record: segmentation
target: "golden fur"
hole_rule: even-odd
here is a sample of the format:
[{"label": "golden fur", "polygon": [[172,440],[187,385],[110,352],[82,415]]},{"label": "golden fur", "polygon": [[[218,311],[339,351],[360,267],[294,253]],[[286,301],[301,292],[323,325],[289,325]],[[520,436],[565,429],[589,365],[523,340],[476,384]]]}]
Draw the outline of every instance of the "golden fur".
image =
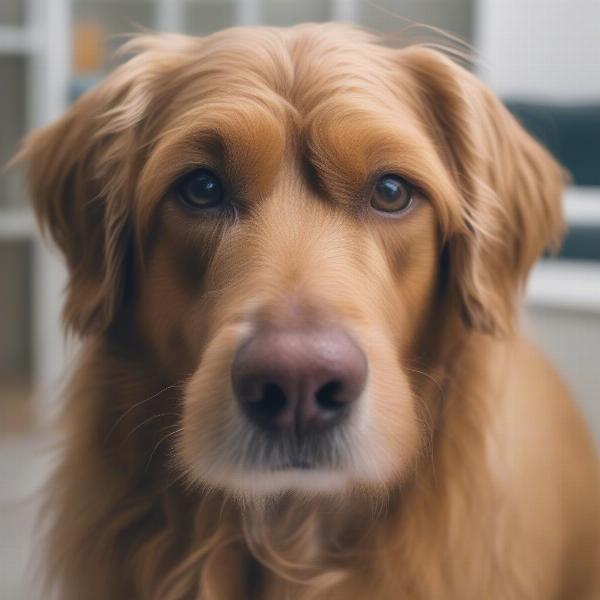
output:
[{"label": "golden fur", "polygon": [[[519,299],[530,266],[562,235],[562,170],[477,79],[437,51],[418,46],[390,50],[369,34],[345,26],[326,24],[289,28],[230,29],[202,39],[171,35],[144,36],[128,44],[134,56],[78,102],[56,123],[30,135],[23,149],[37,216],[65,256],[70,272],[64,315],[67,326],[82,337],[84,345],[65,408],[65,452],[47,497],[49,585],[63,600],[362,599],[588,599],[600,597],[599,481],[593,447],[562,383],[536,351],[518,335]],[[339,441],[340,467],[326,473],[285,473],[280,477],[248,468],[247,452],[253,442],[232,398],[229,370],[235,348],[259,323],[341,323],[359,342],[369,361],[369,378],[356,419]],[[220,218],[192,217],[180,209],[171,192],[174,181],[198,164],[212,169],[230,184],[237,212]],[[414,183],[419,195],[412,210],[401,218],[385,218],[366,209],[365,194],[374,174],[394,171]]]}]

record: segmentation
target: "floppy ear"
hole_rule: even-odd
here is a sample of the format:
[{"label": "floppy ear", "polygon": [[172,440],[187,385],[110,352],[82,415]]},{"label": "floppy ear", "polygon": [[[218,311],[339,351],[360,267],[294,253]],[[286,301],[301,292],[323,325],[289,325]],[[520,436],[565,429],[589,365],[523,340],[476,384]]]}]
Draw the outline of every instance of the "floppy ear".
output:
[{"label": "floppy ear", "polygon": [[151,102],[159,87],[158,79],[169,67],[168,53],[181,45],[177,36],[148,36],[136,39],[129,46],[137,55],[119,68],[102,83],[77,101],[60,120],[45,128],[35,131],[27,137],[16,160],[26,164],[30,195],[40,227],[49,233],[65,257],[69,273],[63,317],[67,325],[82,334],[106,329],[113,320],[123,298],[126,261],[130,244],[130,211],[142,149],[140,135]]},{"label": "floppy ear", "polygon": [[428,127],[442,151],[442,157],[454,178],[461,201],[459,227],[448,235],[448,249],[450,256],[450,284],[467,326],[489,333],[508,333],[516,320],[518,301],[529,270],[545,249],[555,249],[563,233],[562,196],[565,173],[544,148],[525,132],[493,93],[471,74],[437,51],[416,47],[401,51],[401,61],[416,81],[416,93]]}]

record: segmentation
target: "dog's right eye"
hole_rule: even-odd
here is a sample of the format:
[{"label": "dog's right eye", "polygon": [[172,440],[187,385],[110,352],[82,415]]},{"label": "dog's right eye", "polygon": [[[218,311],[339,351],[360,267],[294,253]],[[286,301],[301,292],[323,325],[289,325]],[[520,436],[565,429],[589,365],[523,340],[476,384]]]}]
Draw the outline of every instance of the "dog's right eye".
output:
[{"label": "dog's right eye", "polygon": [[214,207],[218,205],[223,201],[224,195],[223,185],[219,179],[214,173],[207,169],[197,169],[184,176],[179,182],[176,187],[176,193],[181,202],[188,207],[194,209],[206,209]]}]

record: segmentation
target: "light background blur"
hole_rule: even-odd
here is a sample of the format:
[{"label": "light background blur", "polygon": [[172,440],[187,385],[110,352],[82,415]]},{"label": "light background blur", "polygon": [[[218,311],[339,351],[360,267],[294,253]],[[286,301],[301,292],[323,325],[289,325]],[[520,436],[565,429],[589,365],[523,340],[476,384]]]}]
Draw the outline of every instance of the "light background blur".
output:
[{"label": "light background blur", "polygon": [[[575,176],[565,196],[569,233],[560,257],[542,261],[535,270],[528,289],[525,325],[566,377],[596,436],[600,440],[600,0],[77,0],[0,0],[0,166],[14,154],[22,134],[59,116],[74,98],[106,75],[111,66],[110,55],[123,40],[115,35],[145,28],[201,35],[235,24],[288,25],[305,21],[344,20],[378,31],[417,36],[411,22],[424,23],[445,30],[473,45],[476,56],[474,70],[489,83],[536,136],[542,139]],[[33,600],[26,588],[35,503],[31,498],[48,469],[48,422],[58,405],[57,390],[63,379],[63,366],[72,348],[65,348],[60,331],[59,316],[64,275],[60,261],[39,243],[31,214],[27,210],[20,173],[0,174],[0,600]],[[437,38],[423,29],[424,38]]]}]

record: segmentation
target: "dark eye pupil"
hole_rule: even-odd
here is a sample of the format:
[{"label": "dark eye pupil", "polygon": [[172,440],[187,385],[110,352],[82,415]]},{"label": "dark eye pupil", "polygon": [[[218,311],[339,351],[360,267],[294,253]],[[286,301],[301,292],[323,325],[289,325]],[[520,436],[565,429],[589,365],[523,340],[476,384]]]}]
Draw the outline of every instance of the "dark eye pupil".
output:
[{"label": "dark eye pupil", "polygon": [[382,197],[386,199],[393,200],[397,199],[398,195],[402,192],[400,182],[393,178],[389,177],[384,177],[379,181],[378,186],[378,190]]},{"label": "dark eye pupil", "polygon": [[410,184],[399,176],[393,175],[385,175],[380,177],[376,184],[371,201],[371,205],[377,210],[385,212],[398,212],[407,209],[410,205],[412,201],[412,188]]},{"label": "dark eye pupil", "polygon": [[189,205],[196,208],[206,208],[211,207],[221,202],[223,198],[223,188],[217,176],[210,171],[205,169],[200,169],[191,173],[184,178],[178,186],[178,191],[179,195],[184,202]]},{"label": "dark eye pupil", "polygon": [[214,196],[215,192],[218,192],[218,183],[209,176],[202,176],[196,178],[191,181],[188,187],[189,193],[193,196],[203,197],[205,196],[210,197]]}]

